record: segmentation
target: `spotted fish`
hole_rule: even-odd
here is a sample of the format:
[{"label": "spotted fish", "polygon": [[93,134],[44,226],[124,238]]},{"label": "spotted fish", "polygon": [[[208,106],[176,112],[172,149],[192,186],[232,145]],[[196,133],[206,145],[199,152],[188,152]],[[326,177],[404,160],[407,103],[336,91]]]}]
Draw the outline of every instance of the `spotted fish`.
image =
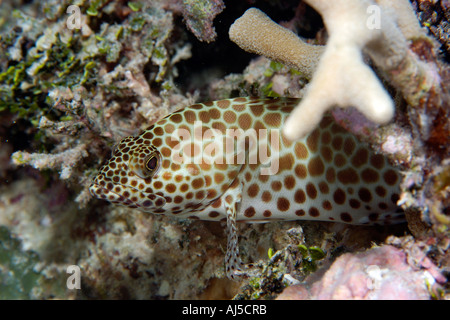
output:
[{"label": "spotted fish", "polygon": [[400,178],[397,170],[391,166],[383,155],[377,154],[333,121],[332,116],[325,116],[319,127],[303,140],[289,141],[283,136],[280,128],[299,100],[291,98],[263,99],[250,97],[224,100],[193,105],[177,111],[160,120],[136,137],[128,137],[122,140],[115,149],[112,157],[97,175],[90,188],[91,193],[96,197],[151,213],[168,215],[174,217],[207,220],[227,220],[228,242],[226,260],[227,275],[232,278],[242,266],[239,258],[236,222],[260,222],[290,220],[317,220],[359,224],[394,222],[403,216],[397,205]]}]

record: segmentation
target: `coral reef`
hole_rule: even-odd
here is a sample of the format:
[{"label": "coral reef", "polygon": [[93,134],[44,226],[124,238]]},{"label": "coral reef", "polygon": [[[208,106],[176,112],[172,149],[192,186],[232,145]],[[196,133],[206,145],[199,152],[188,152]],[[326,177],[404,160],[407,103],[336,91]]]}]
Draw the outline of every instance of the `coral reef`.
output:
[{"label": "coral reef", "polygon": [[[234,21],[250,6],[243,1],[163,1],[69,0],[23,1],[3,0],[0,5],[0,191],[0,297],[46,299],[56,298],[215,299],[272,299],[281,293],[285,299],[289,289],[295,298],[334,296],[337,287],[348,288],[351,282],[360,289],[345,297],[379,297],[381,291],[363,289],[358,281],[379,281],[385,293],[390,293],[388,280],[401,286],[408,285],[416,298],[449,298],[449,287],[444,278],[450,273],[449,162],[449,15],[448,0],[385,1],[353,0],[354,11],[339,1],[304,1],[284,3],[261,1],[253,2],[284,28],[259,15],[254,22],[262,23],[250,39],[249,50],[272,58],[256,57],[240,73],[228,74],[229,66],[251,56],[228,55],[225,39],[216,36],[230,27],[219,21]],[[372,82],[389,100],[381,110],[385,115],[396,107],[391,124],[378,126],[361,114],[374,99],[357,105],[352,99],[351,108],[331,110],[336,120],[398,165],[404,176],[400,203],[407,211],[408,224],[384,228],[366,228],[307,222],[272,223],[263,225],[239,225],[242,259],[255,265],[255,277],[234,283],[224,278],[223,261],[226,244],[223,224],[210,222],[177,220],[112,206],[105,202],[93,200],[87,190],[92,179],[121,138],[138,133],[168,113],[197,101],[214,100],[247,95],[306,97],[311,95],[320,70],[328,72],[323,57],[340,53],[329,44],[347,42],[357,60],[347,62],[353,71],[354,62],[369,74]],[[373,34],[359,34],[362,38],[348,38],[343,33],[363,23],[355,12],[365,4],[379,4],[382,21],[391,26],[387,40],[384,27]],[[321,112],[314,111],[305,123],[312,127],[314,118],[334,104],[330,98],[351,93],[353,85],[360,85],[360,95],[370,95],[367,85],[357,75],[348,86],[336,79],[335,90],[326,91]],[[66,288],[67,268],[70,264],[81,267],[81,291]],[[226,51],[224,60],[211,65],[201,50]],[[384,60],[391,55],[371,47],[377,42],[400,51],[398,60]],[[341,267],[346,268],[346,276],[326,289],[320,286]],[[288,38],[281,57],[271,43]],[[266,30],[276,29],[283,37],[263,38]],[[201,87],[184,86],[195,82],[194,73],[203,79]],[[303,51],[308,59],[300,60],[290,49]],[[340,80],[349,72],[344,69],[335,73]],[[300,42],[297,35],[307,33],[310,39]],[[372,264],[380,265],[380,270],[366,270]],[[294,291],[301,286],[304,294],[300,297]],[[194,51],[201,57],[191,63]],[[251,33],[239,32],[242,40]],[[352,22],[342,24],[348,15]],[[73,4],[80,10],[68,10]],[[411,277],[406,279],[399,269]]]},{"label": "coral reef", "polygon": [[[319,122],[324,112],[334,106],[347,107],[352,105],[374,122],[384,124],[392,120],[394,112],[394,102],[370,67],[365,64],[362,53],[369,55],[375,64],[403,95],[413,108],[419,105],[423,83],[427,83],[427,87],[438,92],[438,96],[444,101],[446,93],[439,80],[439,75],[430,74],[431,69],[413,54],[415,46],[429,46],[428,50],[432,51],[433,42],[423,32],[408,1],[404,0],[395,2],[387,1],[328,1],[312,0],[307,2],[321,14],[325,22],[329,35],[325,49],[305,43],[288,30],[274,23],[260,11],[254,8],[250,9],[230,27],[230,38],[245,50],[258,53],[282,62],[301,71],[307,78],[314,72],[314,76],[301,102],[286,123],[284,133],[291,139],[302,137],[311,131]],[[430,137],[426,127],[421,126],[425,141]],[[407,41],[413,41],[410,50]],[[447,125],[443,133],[449,133]],[[439,74],[437,67],[434,73]],[[368,14],[373,11],[373,15]]]},{"label": "coral reef", "polygon": [[[329,36],[323,53],[316,67],[316,54],[303,49],[310,48],[306,44],[298,45],[300,40],[255,9],[249,9],[230,29],[230,38],[244,49],[261,54],[302,71],[306,67],[295,64],[304,54],[312,56],[311,70],[312,78],[310,83],[298,90],[299,80],[276,75],[265,81],[265,87],[290,89],[289,95],[304,97],[285,125],[284,131],[287,136],[294,138],[308,133],[326,110],[333,106],[352,107],[345,110],[340,108],[332,110],[333,117],[345,127],[373,146],[377,151],[386,155],[403,170],[404,178],[399,204],[408,211],[409,229],[419,238],[433,234],[437,236],[437,244],[444,256],[448,254],[448,215],[449,211],[448,156],[450,149],[448,113],[450,109],[449,82],[449,66],[439,54],[438,43],[420,26],[409,1],[352,1],[332,1],[305,1],[321,14]],[[428,20],[422,23],[433,33],[438,36],[445,50],[446,39],[440,36],[446,25],[445,2],[432,5],[425,1],[412,2],[424,12],[418,16]],[[379,10],[381,27],[375,29],[367,27],[370,10]],[[370,120],[382,123],[392,118],[394,101],[397,107],[395,121],[385,126],[378,126]],[[277,43],[285,42],[290,43],[282,48],[263,41],[264,36],[270,39],[277,37]],[[255,35],[255,20],[266,25],[264,30],[269,36],[260,31]],[[373,116],[379,112],[389,116],[382,121],[377,121]],[[444,8],[443,13],[432,14],[432,8]],[[285,47],[292,48],[291,56],[286,54]],[[374,65],[371,69],[367,64],[368,57]],[[318,35],[318,41],[323,42],[323,36]],[[284,84],[276,84],[281,78]],[[383,85],[378,77],[386,81]],[[369,120],[362,118],[362,112]],[[446,261],[442,267],[448,268]],[[376,97],[368,97],[375,93]]]},{"label": "coral reef", "polygon": [[[78,295],[65,289],[66,265],[82,265],[83,250],[110,224],[103,227],[100,212],[107,212],[107,207],[86,206],[91,199],[87,188],[97,167],[107,156],[115,142],[125,136],[138,132],[169,111],[193,102],[191,94],[183,95],[173,82],[176,72],[175,64],[190,56],[190,44],[176,37],[169,38],[174,28],[174,15],[157,2],[140,5],[116,1],[79,1],[75,4],[80,11],[78,28],[69,28],[69,19],[76,19],[76,11],[66,11],[69,1],[49,1],[22,6],[12,14],[14,19],[5,20],[0,41],[2,52],[0,56],[0,108],[2,112],[1,133],[5,139],[1,145],[2,176],[7,185],[2,186],[1,224],[7,226],[13,234],[20,234],[23,249],[36,252],[43,273],[51,279],[64,279],[63,283],[58,282],[64,293],[57,297],[73,297]],[[52,297],[45,292],[33,297]],[[134,297],[150,297],[150,292],[140,296],[137,292]],[[29,165],[43,172],[30,171]],[[91,252],[99,251],[95,247]]]}]

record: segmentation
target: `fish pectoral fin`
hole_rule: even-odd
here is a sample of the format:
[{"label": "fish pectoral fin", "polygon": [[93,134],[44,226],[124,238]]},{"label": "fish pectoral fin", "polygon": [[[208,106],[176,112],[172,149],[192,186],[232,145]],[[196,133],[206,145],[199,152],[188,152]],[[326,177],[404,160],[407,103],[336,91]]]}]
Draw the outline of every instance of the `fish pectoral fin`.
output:
[{"label": "fish pectoral fin", "polygon": [[239,255],[239,246],[237,226],[237,213],[240,208],[243,187],[242,183],[237,178],[230,186],[224,194],[223,198],[225,202],[225,206],[227,215],[227,249],[225,262],[226,274],[229,279],[235,279],[242,275],[242,270],[244,266]]}]

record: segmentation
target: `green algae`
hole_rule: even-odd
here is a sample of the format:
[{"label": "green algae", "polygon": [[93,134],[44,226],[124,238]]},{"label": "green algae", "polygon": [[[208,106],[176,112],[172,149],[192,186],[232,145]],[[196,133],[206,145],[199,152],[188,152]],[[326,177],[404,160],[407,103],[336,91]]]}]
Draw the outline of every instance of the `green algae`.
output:
[{"label": "green algae", "polygon": [[[117,64],[125,65],[133,57],[124,57],[122,53],[126,47],[130,50],[130,42],[141,42],[140,46],[134,49],[142,52],[146,58],[159,68],[155,78],[155,82],[164,82],[166,87],[174,87],[167,78],[167,69],[169,65],[169,53],[165,46],[165,42],[168,38],[172,27],[164,11],[158,9],[144,7],[141,3],[131,2],[127,5],[133,10],[120,24],[103,22],[108,15],[110,20],[115,13],[107,10],[109,1],[92,1],[88,6],[81,6],[81,12],[85,12],[91,20],[91,24],[99,24],[100,30],[83,35],[79,30],[67,30],[64,21],[67,17],[62,5],[52,8],[50,15],[55,22],[36,19],[28,16],[19,10],[15,10],[13,14],[18,25],[23,25],[23,28],[14,28],[12,32],[5,32],[0,35],[0,97],[0,111],[8,111],[18,118],[23,118],[37,125],[42,115],[49,116],[54,121],[60,121],[70,116],[62,107],[55,111],[55,103],[69,104],[71,102],[54,96],[49,97],[49,93],[56,88],[75,88],[83,85],[92,96],[99,89],[99,85],[108,90],[109,94],[120,99],[124,95],[120,92],[127,89],[110,82],[105,84],[98,71],[106,66],[110,68]],[[35,45],[25,47],[21,44],[26,43]],[[30,28],[33,32],[26,32],[25,28]]]},{"label": "green algae", "polygon": [[38,255],[32,251],[21,251],[21,242],[13,237],[6,227],[0,225],[0,299],[27,299],[32,297],[33,288],[40,286],[39,281],[42,277],[42,275],[34,270],[36,265],[39,261]]}]

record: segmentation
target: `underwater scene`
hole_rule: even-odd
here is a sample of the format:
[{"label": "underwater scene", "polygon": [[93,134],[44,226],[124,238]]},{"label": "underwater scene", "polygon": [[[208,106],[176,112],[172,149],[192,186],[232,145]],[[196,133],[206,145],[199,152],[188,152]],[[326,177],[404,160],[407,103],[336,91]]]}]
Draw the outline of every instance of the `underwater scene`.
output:
[{"label": "underwater scene", "polygon": [[32,300],[65,299],[217,300],[450,300],[450,0],[409,0],[135,0],[0,0],[0,300]]}]

